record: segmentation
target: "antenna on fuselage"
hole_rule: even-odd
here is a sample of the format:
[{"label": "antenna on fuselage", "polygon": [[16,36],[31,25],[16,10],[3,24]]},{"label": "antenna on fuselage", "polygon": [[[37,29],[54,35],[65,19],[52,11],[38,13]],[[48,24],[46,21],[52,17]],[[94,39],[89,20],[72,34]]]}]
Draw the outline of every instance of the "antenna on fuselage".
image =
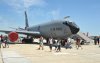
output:
[{"label": "antenna on fuselage", "polygon": [[71,16],[66,16],[65,15],[64,20],[68,20],[69,21],[68,17],[69,19],[70,17]]},{"label": "antenna on fuselage", "polygon": [[70,18],[70,16],[65,16],[64,19],[66,19]]},{"label": "antenna on fuselage", "polygon": [[28,21],[28,19],[27,14],[25,10],[25,29],[26,31],[29,26]]},{"label": "antenna on fuselage", "polygon": [[71,17],[69,16],[65,16],[64,19],[66,21],[72,22],[72,20],[68,19]]}]

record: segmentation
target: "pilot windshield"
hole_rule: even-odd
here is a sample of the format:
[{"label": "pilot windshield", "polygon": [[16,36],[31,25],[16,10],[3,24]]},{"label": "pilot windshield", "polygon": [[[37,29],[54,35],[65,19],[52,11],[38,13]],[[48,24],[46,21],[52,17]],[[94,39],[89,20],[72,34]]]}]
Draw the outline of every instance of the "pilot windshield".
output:
[{"label": "pilot windshield", "polygon": [[64,23],[63,21],[63,24],[68,25],[79,28],[74,22],[65,21]]}]

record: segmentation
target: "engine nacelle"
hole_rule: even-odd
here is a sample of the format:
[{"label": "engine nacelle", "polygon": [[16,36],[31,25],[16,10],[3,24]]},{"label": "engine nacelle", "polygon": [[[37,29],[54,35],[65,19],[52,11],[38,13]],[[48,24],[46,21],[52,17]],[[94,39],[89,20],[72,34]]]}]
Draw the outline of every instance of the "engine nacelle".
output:
[{"label": "engine nacelle", "polygon": [[10,32],[8,35],[9,40],[12,42],[13,42],[17,41],[19,36],[18,37],[18,33],[14,32]]}]

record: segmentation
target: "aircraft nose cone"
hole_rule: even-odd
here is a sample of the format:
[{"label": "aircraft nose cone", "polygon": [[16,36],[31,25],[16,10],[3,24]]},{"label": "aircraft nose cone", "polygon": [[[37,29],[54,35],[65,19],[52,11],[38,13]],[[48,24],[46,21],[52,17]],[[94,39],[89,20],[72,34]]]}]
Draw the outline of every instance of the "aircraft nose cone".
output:
[{"label": "aircraft nose cone", "polygon": [[69,26],[70,29],[72,34],[75,34],[79,32],[80,28],[73,22],[70,22],[66,21],[62,23],[65,24],[63,25]]},{"label": "aircraft nose cone", "polygon": [[74,34],[78,33],[80,29],[76,24],[71,22],[70,24],[69,22],[70,31],[71,29],[72,34]]},{"label": "aircraft nose cone", "polygon": [[71,29],[72,34],[74,34],[78,33],[80,29],[76,27],[73,27],[72,31]]}]

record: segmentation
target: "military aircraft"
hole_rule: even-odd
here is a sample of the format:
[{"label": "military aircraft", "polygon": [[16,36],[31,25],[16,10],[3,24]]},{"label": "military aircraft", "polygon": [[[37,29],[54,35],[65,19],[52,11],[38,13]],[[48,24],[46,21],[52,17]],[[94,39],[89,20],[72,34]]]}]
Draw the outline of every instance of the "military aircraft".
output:
[{"label": "military aircraft", "polygon": [[[29,27],[27,15],[26,10],[25,13],[25,28],[23,29],[24,28],[20,28],[20,30],[10,31],[12,30],[0,30],[0,32],[4,32],[8,34],[9,35],[14,38],[15,37],[14,34],[16,35],[19,34],[24,34],[29,36],[29,35],[33,37],[38,37],[42,36],[47,39],[51,37],[55,39],[64,39],[72,35],[77,33],[80,29],[74,22],[69,22],[71,21],[63,19],[61,20],[53,20],[49,22],[35,26],[33,26]],[[14,33],[15,34],[12,33],[13,31]]]}]

